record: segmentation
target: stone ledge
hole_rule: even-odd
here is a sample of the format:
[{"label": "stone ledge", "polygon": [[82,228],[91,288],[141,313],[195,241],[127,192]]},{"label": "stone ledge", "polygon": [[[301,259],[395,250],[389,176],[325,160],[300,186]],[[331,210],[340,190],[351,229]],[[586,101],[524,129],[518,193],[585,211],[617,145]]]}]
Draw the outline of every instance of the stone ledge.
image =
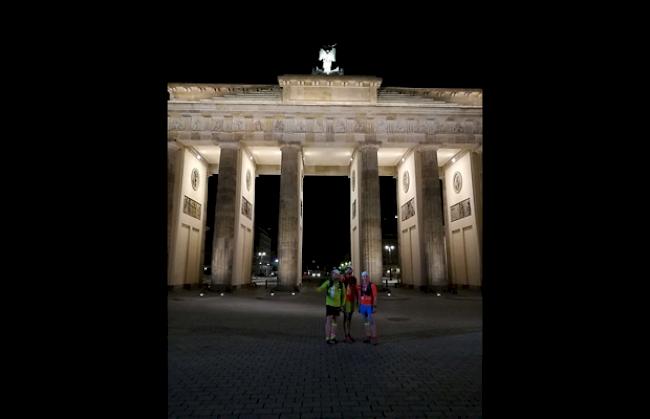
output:
[{"label": "stone ledge", "polygon": [[381,84],[381,78],[369,76],[332,76],[310,75],[284,75],[278,77],[279,84],[282,88],[282,103],[293,104],[340,104],[344,105],[373,104],[377,104],[377,90]]},{"label": "stone ledge", "polygon": [[282,75],[277,77],[280,87],[291,86],[323,86],[346,87],[370,87],[379,88],[381,85],[382,79],[374,76],[357,76],[333,75],[329,76],[325,75]]}]

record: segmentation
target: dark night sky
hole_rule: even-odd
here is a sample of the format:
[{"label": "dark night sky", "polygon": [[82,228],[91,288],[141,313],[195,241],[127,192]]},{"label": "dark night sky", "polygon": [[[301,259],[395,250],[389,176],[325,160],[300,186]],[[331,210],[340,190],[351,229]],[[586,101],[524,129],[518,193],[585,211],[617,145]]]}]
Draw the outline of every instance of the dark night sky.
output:
[{"label": "dark night sky", "polygon": [[[350,260],[350,226],[349,213],[350,209],[349,178],[344,176],[306,176],[304,182],[303,209],[304,213],[303,236],[303,266],[305,270],[317,264],[320,268],[336,266],[346,260]],[[269,233],[272,240],[272,252],[277,256],[277,247],[280,176],[260,175],[256,179],[255,214],[255,224]],[[396,213],[396,179],[382,176],[380,180],[380,192],[382,227],[383,237],[396,237],[397,221],[394,217]],[[214,216],[218,175],[209,177],[208,192],[207,223],[210,233],[214,231]],[[206,242],[204,263],[209,264],[213,237],[209,233]]]},{"label": "dark night sky", "polygon": [[262,39],[238,40],[229,39],[219,43],[206,54],[204,45],[189,44],[184,46],[184,55],[201,57],[195,62],[180,60],[170,60],[167,64],[168,82],[179,82],[277,84],[277,76],[284,74],[310,74],[313,67],[319,66],[318,53],[321,46],[336,43],[337,52],[335,66],[343,67],[346,75],[369,75],[383,78],[382,86],[425,87],[451,87],[482,88],[483,67],[490,62],[485,59],[495,52],[485,50],[476,42],[459,49],[458,44],[448,42],[451,35],[427,33],[413,33],[410,29],[398,38],[392,33],[374,33],[365,36],[347,37],[321,37],[304,34],[287,36],[267,34]]},{"label": "dark night sky", "polygon": [[[369,75],[383,78],[382,86],[482,88],[481,65],[484,61],[484,53],[479,49],[464,48],[459,50],[457,45],[446,45],[439,36],[435,40],[432,35],[414,34],[412,38],[407,31],[399,40],[388,34],[374,34],[355,38],[324,38],[299,35],[266,37],[262,40],[243,40],[222,42],[210,53],[200,52],[201,60],[195,63],[170,61],[168,69],[168,82],[277,84],[277,76],[284,74],[310,74],[313,67],[319,66],[318,51],[322,45],[337,43],[337,60],[333,65],[343,67],[346,75]],[[318,265],[334,266],[350,258],[349,205],[349,179],[345,177],[323,177],[305,176],[304,211],[303,258],[305,270],[314,259]],[[263,175],[256,178],[255,225],[266,229],[271,235],[273,252],[277,249],[278,201],[280,176]],[[396,235],[395,180],[390,177],[380,177],[381,214],[383,236]],[[217,180],[214,175],[210,181],[208,208],[208,226],[212,227]],[[191,57],[194,46],[188,45],[186,55]],[[206,243],[206,254],[211,247],[211,236]]]}]

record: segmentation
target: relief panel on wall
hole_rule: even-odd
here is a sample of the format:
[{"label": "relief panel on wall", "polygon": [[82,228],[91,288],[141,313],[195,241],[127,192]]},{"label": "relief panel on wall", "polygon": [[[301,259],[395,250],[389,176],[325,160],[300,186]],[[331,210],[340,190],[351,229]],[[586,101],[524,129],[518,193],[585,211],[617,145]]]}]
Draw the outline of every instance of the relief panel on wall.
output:
[{"label": "relief panel on wall", "polygon": [[184,197],[183,212],[188,215],[199,220],[201,219],[201,204],[185,195]]},{"label": "relief panel on wall", "polygon": [[401,206],[401,221],[404,221],[410,218],[415,215],[415,204],[414,202],[415,198],[411,199]]},{"label": "relief panel on wall", "polygon": [[450,207],[451,217],[451,222],[467,217],[471,215],[470,198],[468,198]]},{"label": "relief panel on wall", "polygon": [[241,214],[242,214],[249,219],[252,220],[252,216],[253,212],[252,205],[246,198],[242,196]]}]

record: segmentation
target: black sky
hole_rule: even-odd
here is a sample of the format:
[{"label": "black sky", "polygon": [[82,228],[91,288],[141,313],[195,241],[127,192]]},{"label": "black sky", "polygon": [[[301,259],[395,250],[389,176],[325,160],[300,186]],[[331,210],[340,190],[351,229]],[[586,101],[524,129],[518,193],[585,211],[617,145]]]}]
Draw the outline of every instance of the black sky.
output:
[{"label": "black sky", "polygon": [[480,43],[474,43],[463,48],[445,42],[451,35],[428,33],[411,35],[407,32],[398,37],[391,33],[374,33],[364,36],[346,37],[324,37],[296,34],[287,36],[267,34],[261,39],[221,41],[214,50],[206,53],[203,45],[186,44],[184,55],[200,57],[196,62],[181,60],[169,60],[167,68],[168,82],[238,83],[277,84],[277,76],[285,74],[310,74],[313,67],[319,66],[318,53],[322,45],[337,43],[337,61],[332,65],[343,67],[346,75],[369,75],[383,78],[382,86],[409,87],[447,87],[482,88],[482,70],[489,61],[484,60],[492,52],[482,49]]}]

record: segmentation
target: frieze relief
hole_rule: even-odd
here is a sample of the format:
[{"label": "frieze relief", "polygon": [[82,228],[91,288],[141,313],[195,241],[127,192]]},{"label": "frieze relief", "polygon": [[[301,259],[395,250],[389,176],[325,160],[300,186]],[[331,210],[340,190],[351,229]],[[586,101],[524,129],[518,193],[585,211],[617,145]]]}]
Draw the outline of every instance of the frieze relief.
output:
[{"label": "frieze relief", "polygon": [[387,122],[385,118],[376,118],[374,124],[375,128],[374,132],[384,133],[386,132]]},{"label": "frieze relief", "polygon": [[432,135],[459,135],[466,139],[471,135],[482,135],[482,121],[480,117],[463,117],[451,116],[442,118],[374,116],[366,117],[355,117],[301,116],[285,118],[280,115],[271,116],[237,115],[182,115],[172,113],[168,114],[168,131],[186,131],[188,135],[193,132],[242,133],[262,132],[267,133],[346,134],[385,134],[393,136],[405,136],[421,134]]},{"label": "frieze relief", "polygon": [[337,133],[342,133],[346,132],[345,120],[341,119],[336,119],[334,122],[334,132]]},{"label": "frieze relief", "polygon": [[388,132],[391,133],[405,133],[406,131],[406,126],[403,120],[393,119],[388,121]]},{"label": "frieze relief", "polygon": [[314,132],[317,133],[324,133],[325,131],[325,120],[322,118],[318,118],[314,120]]},{"label": "frieze relief", "polygon": [[295,122],[296,124],[296,132],[298,132],[303,133],[308,132],[306,128],[306,123],[304,118],[296,118]]},{"label": "frieze relief", "polygon": [[333,118],[327,118],[325,122],[326,132],[327,133],[334,133],[334,122]]},{"label": "frieze relief", "polygon": [[223,131],[228,132],[232,132],[233,124],[233,120],[232,116],[225,116],[223,120]]},{"label": "frieze relief", "polygon": [[417,121],[413,119],[409,119],[406,123],[406,131],[409,133],[415,133],[419,132],[418,127],[418,123]]},{"label": "frieze relief", "polygon": [[271,133],[273,131],[274,125],[274,119],[270,117],[266,117],[263,121],[263,131],[267,133]]},{"label": "frieze relief", "polygon": [[178,116],[175,116],[170,118],[170,122],[169,126],[170,130],[175,131],[180,131],[185,130],[184,124],[182,118]]},{"label": "frieze relief", "polygon": [[289,118],[285,119],[285,132],[288,132],[293,133],[297,132],[297,122],[295,118]]},{"label": "frieze relief", "polygon": [[243,118],[239,117],[233,117],[232,124],[232,131],[236,132],[240,132],[244,130],[244,122]]},{"label": "frieze relief", "polygon": [[213,118],[213,130],[216,131],[223,131],[223,121],[224,123],[223,117],[217,117]]},{"label": "frieze relief", "polygon": [[249,132],[253,132],[255,131],[254,126],[254,121],[252,116],[245,116],[244,119],[244,131]]},{"label": "frieze relief", "polygon": [[254,131],[259,132],[263,131],[263,124],[262,120],[258,119],[254,119],[253,128]]},{"label": "frieze relief", "polygon": [[304,120],[303,121],[305,125],[305,132],[310,133],[316,132],[315,131],[315,122],[314,118],[308,118]]}]

